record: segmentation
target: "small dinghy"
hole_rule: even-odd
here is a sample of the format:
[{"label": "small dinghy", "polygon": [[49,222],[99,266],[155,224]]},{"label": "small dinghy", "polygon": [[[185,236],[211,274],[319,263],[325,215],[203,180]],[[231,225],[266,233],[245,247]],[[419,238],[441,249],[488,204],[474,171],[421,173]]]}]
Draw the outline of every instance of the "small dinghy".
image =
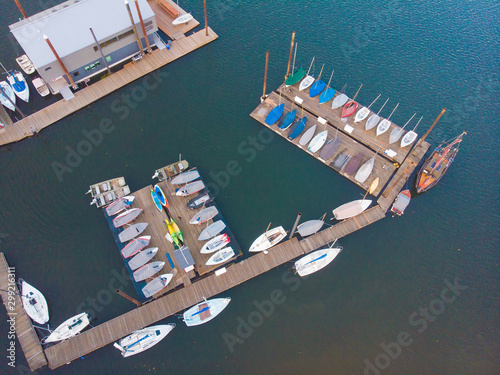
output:
[{"label": "small dinghy", "polygon": [[186,172],[179,175],[174,178],[171,182],[173,184],[179,184],[177,185],[188,183],[197,179],[200,178],[200,174],[199,174],[198,170],[193,170]]},{"label": "small dinghy", "polygon": [[32,82],[33,85],[37,91],[40,95],[40,96],[44,97],[50,94],[50,91],[48,87],[43,79],[39,77],[36,78],[32,80]]},{"label": "small dinghy", "polygon": [[356,171],[358,167],[361,162],[362,158],[362,153],[360,152],[348,162],[346,166],[344,171],[347,175],[351,175]]},{"label": "small dinghy", "polygon": [[61,341],[67,339],[76,335],[89,325],[90,323],[89,315],[86,313],[81,313],[67,320],[56,328],[49,336],[42,340],[42,344],[48,344],[46,343]]},{"label": "small dinghy", "polygon": [[388,118],[383,120],[378,124],[376,132],[376,136],[378,136],[384,133],[389,129],[391,124],[390,119],[393,114],[399,105],[399,103],[397,103],[397,105],[395,107],[392,111]]},{"label": "small dinghy", "polygon": [[372,202],[372,200],[362,199],[364,200],[356,200],[345,204],[340,206],[333,210],[333,214],[336,220],[343,220],[357,215],[361,213],[367,209]]},{"label": "small dinghy", "polygon": [[128,258],[134,255],[144,248],[149,245],[151,238],[151,236],[142,236],[135,239],[125,246],[121,251],[122,255],[124,258]]},{"label": "small dinghy", "polygon": [[311,141],[308,147],[308,149],[311,153],[315,153],[321,149],[326,141],[328,135],[328,131],[324,130],[316,135]]},{"label": "small dinghy", "polygon": [[226,228],[226,224],[221,220],[218,220],[210,225],[201,232],[198,238],[199,241],[205,241],[217,235],[223,230]]},{"label": "small dinghy", "polygon": [[191,218],[189,223],[191,224],[195,224],[199,225],[209,220],[215,216],[219,213],[216,207],[212,206],[211,206],[202,210],[197,213]]},{"label": "small dinghy", "polygon": [[333,169],[334,169],[339,172],[341,171],[351,158],[351,155],[348,155],[341,152],[337,157],[333,163]]},{"label": "small dinghy", "polygon": [[423,117],[424,116],[422,116],[417,123],[414,128],[405,135],[401,141],[401,148],[403,148],[413,143],[416,139],[418,135],[415,131],[421,121]]},{"label": "small dinghy", "polygon": [[304,133],[299,140],[299,142],[298,142],[300,146],[304,146],[310,142],[314,135],[317,126],[318,125],[314,124],[306,131]]},{"label": "small dinghy", "polygon": [[113,220],[113,224],[115,228],[118,228],[132,221],[137,218],[137,217],[142,211],[143,210],[139,208],[135,208],[124,212],[119,215],[114,219]]},{"label": "small dinghy", "polygon": [[154,191],[156,194],[160,203],[163,207],[168,208],[169,206],[168,200],[167,200],[165,195],[160,187],[156,184],[154,187]]},{"label": "small dinghy", "polygon": [[333,75],[334,71],[333,69],[328,83],[326,86],[327,88],[321,94],[319,98],[319,104],[321,104],[327,102],[332,99],[335,93],[335,91],[332,87],[331,89],[330,85]]},{"label": "small dinghy", "polygon": [[149,263],[144,265],[136,270],[133,274],[134,279],[137,283],[151,277],[157,273],[164,267],[165,263],[166,262],[158,261],[154,261],[156,262]]},{"label": "small dinghy", "polygon": [[285,86],[287,87],[295,84],[302,80],[302,79],[306,73],[303,68],[300,68],[292,74],[287,78],[285,82]]},{"label": "small dinghy", "polygon": [[285,104],[283,103],[278,105],[270,111],[265,120],[266,124],[270,126],[277,122],[282,115],[283,113]]},{"label": "small dinghy", "polygon": [[193,19],[193,16],[189,13],[181,15],[171,22],[175,26],[187,23]]},{"label": "small dinghy", "polygon": [[217,251],[221,249],[227,245],[230,241],[230,237],[226,234],[222,234],[215,237],[209,241],[201,248],[200,253],[205,254],[209,254]]},{"label": "small dinghy", "polygon": [[176,191],[176,195],[179,196],[187,196],[196,193],[205,188],[204,182],[200,181],[195,181],[187,184],[181,188],[180,188]]},{"label": "small dinghy", "polygon": [[375,156],[366,161],[361,167],[360,167],[355,176],[355,180],[361,183],[365,182],[372,172],[374,165],[375,160]]},{"label": "small dinghy", "polygon": [[336,109],[341,107],[345,104],[347,103],[348,99],[349,99],[347,95],[343,93],[341,93],[341,94],[334,98],[332,102],[332,109]]},{"label": "small dinghy", "polygon": [[122,339],[117,343],[113,346],[120,350],[123,357],[125,358],[142,352],[154,346],[162,340],[174,329],[176,325],[172,323],[173,324],[160,325],[152,326],[136,331]]},{"label": "small dinghy", "polygon": [[337,255],[342,251],[342,247],[331,248],[327,247],[313,252],[307,255],[296,261],[294,266],[298,274],[302,277],[309,275],[318,271],[325,267],[334,260]]},{"label": "small dinghy", "polygon": [[[3,93],[0,93],[0,101],[4,106],[12,111],[16,110],[14,105],[16,101],[15,95],[13,90],[11,86],[6,82],[1,80],[0,85],[3,90]],[[10,101],[7,99],[9,97]]]},{"label": "small dinghy", "polygon": [[406,208],[409,204],[411,199],[411,194],[409,190],[402,190],[398,195],[392,206],[391,211],[393,213],[399,216],[403,215]]},{"label": "small dinghy", "polygon": [[302,80],[299,86],[299,91],[302,91],[306,89],[311,86],[314,82],[314,78],[311,76],[309,74],[314,62],[315,58],[314,56],[313,58],[308,71],[305,78],[303,79]]},{"label": "small dinghy", "polygon": [[223,311],[227,307],[231,300],[231,298],[216,298],[209,300],[203,301],[184,312],[183,319],[187,326],[195,326],[203,324],[208,322],[213,319]]},{"label": "small dinghy", "polygon": [[388,98],[377,113],[378,114],[372,114],[368,119],[365,124],[365,130],[367,131],[373,128],[378,124],[380,120],[380,116],[379,115],[380,113],[387,103],[389,99],[390,98]]},{"label": "small dinghy", "polygon": [[150,191],[151,197],[153,201],[156,208],[161,212],[163,211],[163,207],[157,194],[155,191],[156,190],[151,189]]},{"label": "small dinghy", "polygon": [[159,292],[167,286],[173,277],[173,274],[169,273],[167,274],[163,274],[159,276],[147,284],[142,290],[143,293],[146,298],[149,298],[155,294]]},{"label": "small dinghy", "polygon": [[313,234],[317,232],[322,228],[324,224],[324,220],[312,220],[304,222],[297,227],[297,231],[300,235],[302,237],[306,237]]},{"label": "small dinghy", "polygon": [[336,137],[331,139],[323,148],[321,151],[320,155],[320,159],[324,160],[325,161],[329,160],[335,153],[337,150],[340,144],[340,138],[341,137],[337,136]]},{"label": "small dinghy", "polygon": [[135,270],[148,262],[155,256],[158,250],[158,246],[153,248],[149,248],[142,251],[141,251],[132,258],[128,263],[129,266],[131,270]]},{"label": "small dinghy", "polygon": [[187,203],[187,207],[191,209],[197,209],[202,206],[206,205],[212,202],[215,198],[216,197],[211,196],[209,192],[205,191],[206,192],[200,192],[200,194],[196,197],[192,199]]},{"label": "small dinghy", "polygon": [[295,109],[294,109],[286,115],[282,123],[279,127],[281,130],[285,130],[292,124],[295,119],[297,110]]},{"label": "small dinghy", "polygon": [[348,103],[342,108],[341,115],[342,119],[343,118],[351,116],[356,110],[358,106],[358,103],[354,101],[352,101]]},{"label": "small dinghy", "polygon": [[258,237],[252,244],[249,250],[251,252],[257,252],[266,250],[277,244],[286,237],[286,232],[282,226],[280,226],[267,231]]},{"label": "small dinghy", "polygon": [[289,129],[288,138],[292,140],[296,138],[301,134],[305,127],[307,121],[307,117],[305,115],[300,121],[296,121]]},{"label": "small dinghy", "polygon": [[21,73],[16,71],[11,73],[7,77],[7,79],[14,91],[15,95],[25,102],[29,102],[30,93],[29,88],[25,79]]},{"label": "small dinghy", "polygon": [[376,102],[381,95],[382,94],[379,94],[368,107],[362,107],[356,114],[354,121],[356,123],[362,121],[369,115],[371,106]]},{"label": "small dinghy", "polygon": [[405,124],[402,128],[396,127],[391,131],[389,138],[389,144],[391,144],[397,142],[401,137],[404,133],[404,130],[405,128],[413,118],[416,114],[416,112]]},{"label": "small dinghy", "polygon": [[220,250],[218,251],[210,257],[210,258],[206,263],[207,266],[215,265],[220,264],[225,262],[231,258],[235,255],[234,251],[231,247],[227,247]]},{"label": "small dinghy", "polygon": [[124,243],[136,237],[140,234],[148,227],[148,223],[139,223],[131,226],[127,228],[122,232],[118,234],[119,239],[121,243]]},{"label": "small dinghy", "polygon": [[321,77],[324,66],[324,64],[323,64],[317,81],[313,84],[310,90],[309,95],[311,98],[316,96],[320,94],[322,92],[326,85],[326,83],[320,79]]},{"label": "small dinghy", "polygon": [[124,210],[130,206],[133,202],[135,198],[135,196],[127,196],[119,198],[108,206],[105,209],[108,216],[112,216]]},{"label": "small dinghy", "polygon": [[29,75],[35,72],[35,68],[33,64],[29,58],[26,54],[23,55],[16,58],[16,61],[21,68],[25,73]]},{"label": "small dinghy", "polygon": [[46,324],[49,320],[49,314],[48,305],[46,300],[42,293],[37,289],[22,279],[20,279],[19,282],[21,287],[21,291],[23,306],[26,312],[30,317],[34,321],[39,324]]}]

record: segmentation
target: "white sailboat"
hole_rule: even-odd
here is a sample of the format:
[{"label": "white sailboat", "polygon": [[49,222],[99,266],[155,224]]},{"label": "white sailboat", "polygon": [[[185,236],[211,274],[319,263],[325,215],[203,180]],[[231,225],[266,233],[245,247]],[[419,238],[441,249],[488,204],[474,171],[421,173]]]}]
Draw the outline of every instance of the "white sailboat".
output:
[{"label": "white sailboat", "polygon": [[114,343],[114,347],[120,350],[123,357],[128,357],[142,352],[154,346],[162,340],[174,329],[176,325],[172,323],[173,324],[160,325],[152,326],[136,331],[122,339],[118,343]]},{"label": "white sailboat", "polygon": [[402,128],[395,127],[391,132],[390,136],[389,137],[389,144],[395,143],[396,142],[400,139],[404,132],[404,129],[413,118],[416,114],[416,112],[405,124]]},{"label": "white sailboat", "polygon": [[157,273],[164,267],[165,263],[166,262],[160,261],[155,261],[142,266],[133,273],[134,281],[139,282],[145,280],[151,277]]},{"label": "white sailboat", "polygon": [[221,249],[227,245],[230,241],[230,237],[226,234],[222,234],[215,237],[206,243],[204,245],[201,249],[200,252],[202,254],[209,254],[217,251]]},{"label": "white sailboat", "polygon": [[185,172],[180,174],[174,178],[171,182],[173,184],[183,184],[188,183],[197,179],[200,177],[198,170],[190,170],[192,171]]},{"label": "white sailboat", "polygon": [[317,232],[322,228],[324,224],[324,220],[310,220],[300,224],[297,228],[297,232],[303,237],[305,237],[313,234]]},{"label": "white sailboat", "polygon": [[390,98],[388,98],[380,109],[377,113],[378,114],[373,114],[370,116],[365,124],[365,130],[369,130],[373,128],[378,124],[380,120],[380,116],[379,115],[382,110],[385,106],[389,99]]},{"label": "white sailboat", "polygon": [[139,252],[130,260],[128,264],[131,270],[135,270],[145,264],[155,256],[158,250],[158,247],[152,247],[154,248],[149,248]]},{"label": "white sailboat", "polygon": [[231,298],[214,298],[216,299],[206,300],[201,302],[184,312],[183,319],[187,326],[195,326],[203,324],[208,322],[215,318],[218,315],[227,307],[231,300]]},{"label": "white sailboat", "polygon": [[[328,133],[329,132],[325,129],[314,137],[309,144],[308,149],[311,153],[315,153],[321,149],[325,143],[327,139]],[[326,124],[325,127],[326,129]]]},{"label": "white sailboat", "polygon": [[365,182],[372,172],[374,165],[376,153],[375,155],[363,164],[358,170],[355,176],[355,180],[361,183]]},{"label": "white sailboat", "polygon": [[378,125],[377,127],[376,136],[378,136],[384,133],[389,129],[391,124],[390,119],[393,114],[399,105],[399,103],[397,103],[397,104],[387,119],[382,120]]},{"label": "white sailboat", "polygon": [[206,263],[207,266],[219,264],[224,263],[235,255],[234,251],[231,247],[227,247],[220,250],[218,251],[210,257],[210,258]]},{"label": "white sailboat", "polygon": [[168,274],[163,274],[159,276],[150,282],[144,287],[143,287],[142,291],[145,297],[148,298],[159,292],[167,286],[173,277],[174,275],[170,273]]},{"label": "white sailboat", "polygon": [[249,250],[251,252],[257,252],[266,250],[279,243],[286,236],[286,232],[282,226],[280,226],[270,230],[266,230],[266,232],[259,236],[252,244]]},{"label": "white sailboat", "polygon": [[415,141],[418,135],[415,131],[421,121],[423,117],[424,116],[422,116],[417,123],[414,128],[405,135],[401,141],[401,148],[403,148],[409,145]]},{"label": "white sailboat", "polygon": [[309,74],[314,62],[315,58],[314,56],[313,58],[308,71],[305,78],[304,77],[299,86],[299,91],[302,91],[306,89],[311,86],[314,82],[315,81],[314,77],[310,76]]},{"label": "white sailboat", "polygon": [[140,234],[148,227],[148,223],[136,223],[138,224],[131,225],[118,235],[119,239],[121,243],[124,243],[136,237]]},{"label": "white sailboat", "polygon": [[193,17],[190,13],[186,13],[186,14],[181,15],[174,20],[173,19],[172,23],[174,26],[182,24],[187,23],[193,19]]},{"label": "white sailboat", "polygon": [[326,247],[313,252],[307,255],[296,261],[294,266],[298,274],[303,277],[309,275],[318,271],[322,269],[332,262],[338,254],[342,251],[342,247],[339,246],[334,248]]},{"label": "white sailboat", "polygon": [[46,344],[51,342],[55,342],[64,340],[74,336],[80,332],[86,327],[90,324],[90,316],[86,313],[81,313],[71,318],[70,318],[60,325],[47,337],[42,340],[42,344]]},{"label": "white sailboat", "polygon": [[199,241],[206,241],[220,233],[221,231],[225,229],[226,225],[222,220],[218,220],[210,225],[201,232],[198,238]]},{"label": "white sailboat", "polygon": [[135,199],[135,196],[127,196],[119,198],[114,202],[107,206],[105,210],[108,216],[112,216],[124,210],[132,204]]},{"label": "white sailboat", "polygon": [[48,305],[46,300],[42,293],[37,289],[22,279],[20,279],[21,291],[23,306],[27,314],[36,322],[40,324],[46,324],[49,320],[49,316]]},{"label": "white sailboat", "polygon": [[312,138],[313,138],[317,125],[315,123],[314,125],[310,127],[307,131],[305,131],[299,140],[299,144],[300,146],[304,146],[308,143],[309,143]]},{"label": "white sailboat", "polygon": [[356,113],[354,121],[355,123],[359,122],[363,120],[367,117],[370,112],[370,108],[378,99],[381,95],[380,93],[372,102],[368,107],[363,107]]},{"label": "white sailboat", "polygon": [[349,99],[347,95],[343,93],[341,93],[333,99],[332,104],[332,109],[334,109],[342,107],[348,100]]},{"label": "white sailboat", "polygon": [[0,101],[4,106],[12,111],[16,110],[14,105],[16,101],[16,98],[14,92],[12,88],[7,82],[1,80],[0,85],[4,92],[0,92]]},{"label": "white sailboat", "polygon": [[363,212],[369,207],[373,200],[361,199],[363,200],[356,200],[342,205],[333,210],[333,214],[336,220],[343,220],[357,215]]}]

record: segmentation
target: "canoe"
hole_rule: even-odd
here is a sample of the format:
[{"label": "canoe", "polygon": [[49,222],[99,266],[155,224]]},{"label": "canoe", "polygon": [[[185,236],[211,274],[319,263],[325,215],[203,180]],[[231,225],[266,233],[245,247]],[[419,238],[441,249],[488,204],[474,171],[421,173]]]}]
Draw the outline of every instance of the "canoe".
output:
[{"label": "canoe", "polygon": [[333,210],[333,214],[336,220],[343,220],[357,215],[361,213],[368,208],[372,201],[373,200],[362,199],[364,200],[356,200],[342,205]]},{"label": "canoe", "polygon": [[[16,110],[14,105],[16,101],[16,98],[14,92],[12,88],[7,82],[1,80],[0,85],[3,90],[3,93],[0,93],[0,101],[4,106],[12,111]],[[7,99],[9,97],[10,101]]]},{"label": "canoe", "polygon": [[403,215],[406,208],[409,204],[411,199],[411,194],[409,190],[402,190],[398,195],[391,208],[391,212],[399,216]]},{"label": "canoe", "polygon": [[401,141],[401,148],[403,148],[409,145],[415,141],[417,137],[417,133],[412,130],[413,131],[410,131],[405,135]]},{"label": "canoe", "polygon": [[206,241],[220,233],[221,231],[225,229],[226,225],[222,220],[218,220],[210,225],[201,232],[198,238],[199,241]]},{"label": "canoe", "polygon": [[370,111],[367,107],[362,107],[356,114],[354,121],[356,123],[362,121],[369,115]]},{"label": "canoe", "polygon": [[22,73],[15,71],[6,76],[9,83],[13,89],[16,96],[25,102],[29,102],[30,93],[28,84],[22,74]]},{"label": "canoe", "polygon": [[131,226],[127,228],[118,235],[119,239],[121,243],[124,243],[136,237],[140,234],[148,227],[148,223],[139,223]]},{"label": "canoe", "polygon": [[300,135],[304,129],[307,121],[307,117],[305,116],[299,121],[301,122],[296,122],[295,127],[292,125],[293,126],[289,129],[289,133],[288,138],[290,139],[294,139]]},{"label": "canoe", "polygon": [[175,328],[176,324],[172,323],[171,324],[150,326],[146,328],[135,331],[131,334],[122,339],[113,345],[120,350],[123,357],[125,358],[145,351],[151,348],[162,340]]},{"label": "canoe", "polygon": [[160,187],[156,184],[154,187],[154,191],[156,194],[162,206],[163,206],[166,208],[170,207],[169,206],[168,200],[167,200],[165,195]]},{"label": "canoe", "polygon": [[348,117],[352,115],[356,110],[358,106],[358,103],[353,101],[351,101],[342,108],[341,115],[342,118]]},{"label": "canoe", "polygon": [[250,247],[249,252],[257,252],[266,250],[277,244],[284,239],[287,233],[282,226],[280,226],[269,230],[261,235],[254,241]]},{"label": "canoe", "polygon": [[160,261],[156,261],[144,265],[136,270],[133,274],[134,279],[137,283],[151,277],[157,273],[164,267],[165,263],[165,262]]},{"label": "canoe", "polygon": [[288,113],[285,117],[282,123],[279,127],[281,130],[285,130],[292,124],[295,119],[297,110],[295,108],[294,110]]},{"label": "canoe", "polygon": [[338,254],[342,251],[342,247],[331,248],[327,247],[313,252],[307,255],[296,261],[294,266],[298,274],[303,277],[309,275],[318,271],[322,269],[332,262]]},{"label": "canoe", "polygon": [[302,91],[306,89],[311,86],[314,82],[315,80],[313,76],[307,75],[301,82],[299,86],[299,91]]},{"label": "canoe", "polygon": [[332,109],[340,108],[341,107],[347,102],[349,98],[343,93],[341,93],[341,94],[334,98],[332,102]]},{"label": "canoe", "polygon": [[215,198],[216,197],[211,196],[209,192],[205,191],[204,193],[202,192],[196,197],[192,199],[187,203],[187,207],[191,209],[196,209],[200,207],[208,204],[212,202]]},{"label": "canoe", "polygon": [[321,149],[326,141],[328,135],[328,131],[324,130],[316,135],[311,141],[308,147],[308,149],[311,153],[315,153]]},{"label": "canoe", "polygon": [[206,263],[207,266],[215,265],[223,263],[227,261],[235,255],[234,251],[231,247],[227,247],[218,251],[210,257],[210,258]]},{"label": "canoe", "polygon": [[293,85],[299,82],[303,78],[306,73],[303,68],[300,68],[297,70],[291,75],[286,79],[285,84],[286,87]]},{"label": "canoe", "polygon": [[284,110],[284,103],[278,105],[270,111],[265,120],[266,124],[270,126],[277,122],[282,115]]},{"label": "canoe", "polygon": [[342,170],[342,169],[348,162],[351,159],[351,155],[348,155],[341,152],[337,157],[333,163],[333,169],[334,169],[339,172]]},{"label": "canoe", "polygon": [[156,208],[161,212],[163,211],[163,207],[157,194],[155,191],[156,190],[151,189],[151,197],[153,201]]},{"label": "canoe", "polygon": [[348,162],[345,168],[344,172],[349,175],[351,175],[356,171],[360,164],[362,159],[362,153],[360,152]]},{"label": "canoe", "polygon": [[320,159],[324,160],[325,161],[329,159],[334,155],[338,148],[340,143],[340,137],[338,136],[334,138],[333,138],[325,145],[321,151],[320,155]]},{"label": "canoe", "polygon": [[29,316],[34,321],[39,324],[46,324],[49,320],[49,314],[48,305],[46,300],[42,293],[37,289],[22,279],[20,279],[22,300],[24,309]]},{"label": "canoe", "polygon": [[199,225],[209,220],[215,216],[219,213],[216,207],[212,206],[205,208],[194,215],[190,220],[190,224],[195,224]]},{"label": "canoe", "polygon": [[207,300],[203,301],[184,312],[183,319],[187,326],[195,326],[203,324],[208,322],[213,319],[223,311],[227,307],[231,300],[231,298],[214,298],[216,299]]},{"label": "canoe", "polygon": [[142,211],[143,210],[139,208],[135,208],[124,212],[119,215],[114,219],[113,220],[113,224],[115,228],[118,228],[134,220]]},{"label": "canoe", "polygon": [[33,85],[37,91],[40,95],[40,96],[44,97],[50,94],[50,89],[49,91],[48,87],[43,79],[39,77],[36,78],[32,80],[32,82]]},{"label": "canoe", "polygon": [[21,68],[25,73],[29,75],[35,72],[35,68],[33,64],[29,58],[26,54],[23,55],[16,58],[16,61]]},{"label": "canoe", "polygon": [[299,140],[299,145],[304,146],[310,142],[314,135],[317,126],[318,125],[314,124],[306,131],[303,134]]},{"label": "canoe", "polygon": [[179,196],[187,196],[196,193],[205,188],[204,182],[200,181],[195,181],[187,184],[181,188],[180,188],[176,191],[176,195]]},{"label": "canoe", "polygon": [[310,90],[309,95],[311,98],[316,96],[320,94],[324,89],[326,87],[326,83],[324,81],[320,80],[317,80],[312,86]]},{"label": "canoe", "polygon": [[108,216],[112,216],[124,210],[130,206],[133,202],[135,198],[135,196],[127,196],[119,198],[108,206],[105,209]]},{"label": "canoe", "polygon": [[193,16],[189,13],[181,15],[172,21],[172,23],[174,26],[179,25],[186,23],[187,23],[193,19]]},{"label": "canoe", "polygon": [[64,340],[74,336],[80,332],[86,327],[90,324],[89,315],[86,313],[81,313],[71,318],[70,318],[56,328],[49,336],[42,340],[42,344]]},{"label": "canoe", "polygon": [[148,298],[159,292],[166,287],[173,277],[173,274],[169,273],[167,274],[163,274],[157,277],[146,285],[146,286],[142,288],[142,291],[145,297]]},{"label": "canoe", "polygon": [[368,119],[365,124],[365,130],[369,130],[373,128],[378,124],[380,120],[380,116],[379,116],[376,114],[372,114]]},{"label": "canoe", "polygon": [[198,170],[192,170],[181,174],[174,178],[171,182],[173,184],[179,184],[177,185],[188,183],[197,179],[200,177]]},{"label": "canoe", "polygon": [[377,136],[378,136],[386,132],[390,127],[391,123],[389,120],[385,119],[378,124],[377,129]]},{"label": "canoe", "polygon": [[200,253],[205,254],[209,254],[219,250],[226,246],[230,241],[230,237],[226,234],[222,234],[215,237],[209,241],[201,248]]},{"label": "canoe", "polygon": [[142,236],[135,239],[125,246],[121,251],[122,255],[124,258],[128,258],[135,254],[144,248],[150,243],[151,237],[152,236]]},{"label": "canoe", "polygon": [[311,220],[305,222],[301,224],[297,227],[297,230],[301,237],[305,237],[313,234],[317,232],[322,228],[324,224],[324,220]]},{"label": "canoe", "polygon": [[319,98],[319,104],[322,104],[327,102],[333,98],[335,94],[335,90],[333,88],[329,87],[327,89],[322,92]]},{"label": "canoe", "polygon": [[155,248],[149,248],[139,252],[128,262],[128,264],[131,270],[135,270],[148,262],[156,255],[158,251],[158,247],[153,247]]},{"label": "canoe", "polygon": [[372,157],[361,166],[357,172],[355,176],[355,180],[361,183],[365,182],[372,172],[374,165],[375,158],[373,157]]}]

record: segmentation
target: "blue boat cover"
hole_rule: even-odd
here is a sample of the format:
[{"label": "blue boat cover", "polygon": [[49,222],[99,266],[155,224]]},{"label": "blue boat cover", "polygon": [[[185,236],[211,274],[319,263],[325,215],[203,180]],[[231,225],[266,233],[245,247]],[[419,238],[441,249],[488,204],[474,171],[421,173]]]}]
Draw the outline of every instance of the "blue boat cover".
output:
[{"label": "blue boat cover", "polygon": [[334,89],[329,87],[324,91],[321,94],[319,98],[319,102],[320,104],[325,103],[332,99],[335,94],[335,90]]},{"label": "blue boat cover", "polygon": [[284,110],[284,103],[282,103],[270,111],[265,120],[266,124],[270,125],[270,126],[277,122],[282,115]]},{"label": "blue boat cover", "polygon": [[321,80],[317,81],[316,81],[312,86],[309,93],[310,97],[314,97],[321,93],[321,90],[322,92],[326,85],[326,84],[324,81]]},{"label": "blue boat cover", "polygon": [[304,129],[306,124],[307,118],[308,117],[303,117],[298,125],[296,126],[288,137],[290,139],[294,139],[300,135]]},{"label": "blue boat cover", "polygon": [[279,127],[280,129],[284,130],[288,128],[293,122],[295,118],[297,110],[295,108],[294,110],[288,113],[285,117],[283,122]]}]

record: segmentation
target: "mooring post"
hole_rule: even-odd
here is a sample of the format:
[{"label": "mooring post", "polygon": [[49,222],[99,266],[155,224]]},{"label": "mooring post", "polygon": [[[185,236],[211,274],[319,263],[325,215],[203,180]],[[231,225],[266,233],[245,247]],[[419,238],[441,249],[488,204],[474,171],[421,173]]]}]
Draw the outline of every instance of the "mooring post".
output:
[{"label": "mooring post", "polygon": [[291,239],[293,236],[295,232],[299,222],[301,218],[301,215],[303,215],[299,212],[289,237]]},{"label": "mooring post", "polygon": [[121,290],[117,289],[116,292],[118,294],[135,304],[139,307],[143,304],[142,303],[129,296]]},{"label": "mooring post", "polygon": [[14,0],[19,10],[22,14],[25,19],[29,17],[27,15],[26,13],[21,5],[18,0]]},{"label": "mooring post", "polygon": [[204,10],[205,24],[205,28],[206,36],[208,36],[209,35],[208,30],[207,15],[206,0],[204,0]]},{"label": "mooring post", "polygon": [[262,99],[263,101],[266,97],[266,89],[267,75],[268,67],[269,55],[269,51],[267,51],[266,55],[265,72],[264,77],[263,92]]},{"label": "mooring post", "polygon": [[[287,69],[287,72],[285,76],[285,80],[287,79],[290,73],[290,69],[291,61],[293,50],[295,36],[295,32],[294,30],[292,34],[291,45],[289,57]],[[292,73],[293,75],[293,72]]]}]

